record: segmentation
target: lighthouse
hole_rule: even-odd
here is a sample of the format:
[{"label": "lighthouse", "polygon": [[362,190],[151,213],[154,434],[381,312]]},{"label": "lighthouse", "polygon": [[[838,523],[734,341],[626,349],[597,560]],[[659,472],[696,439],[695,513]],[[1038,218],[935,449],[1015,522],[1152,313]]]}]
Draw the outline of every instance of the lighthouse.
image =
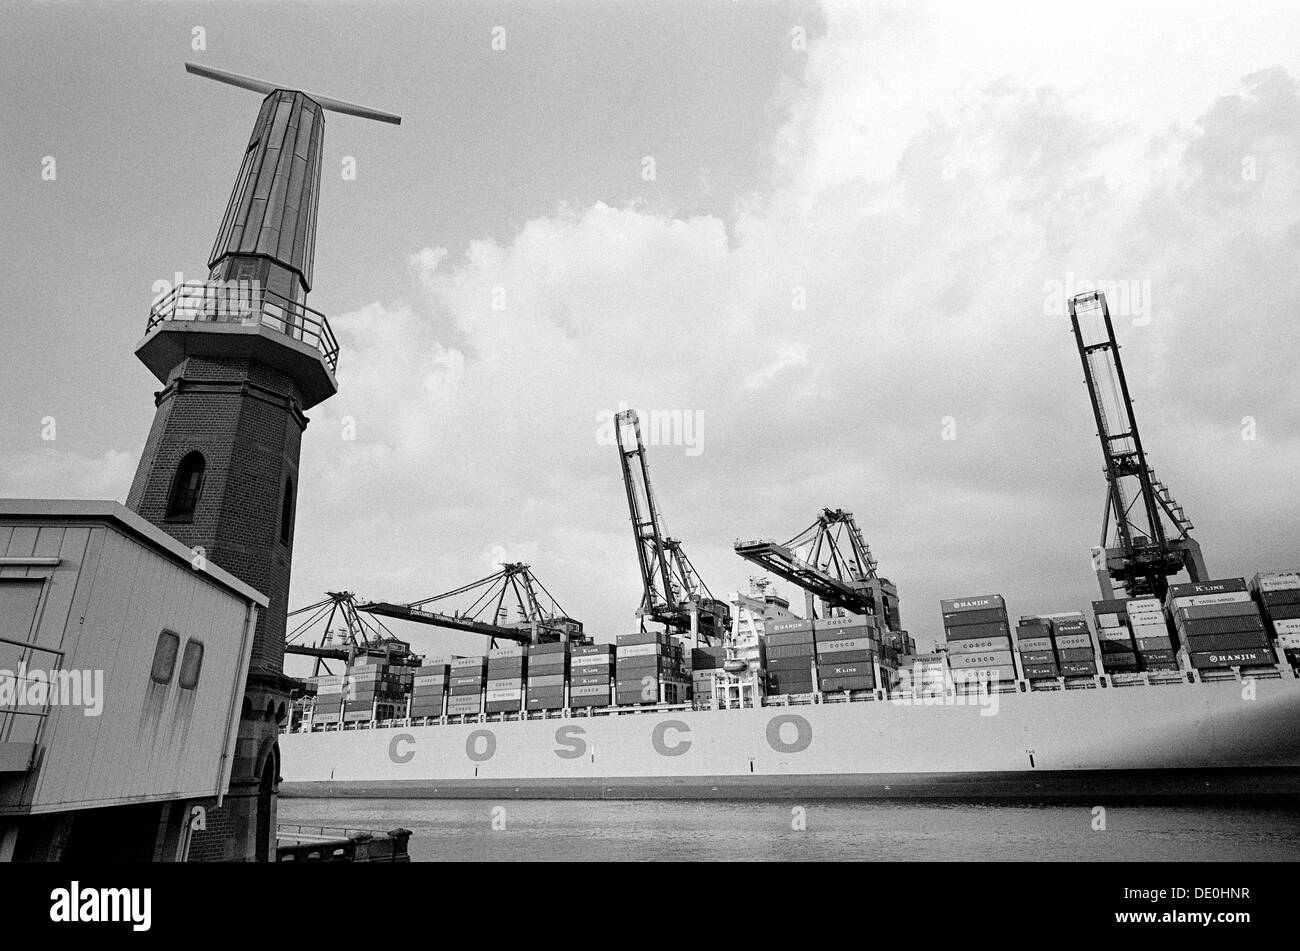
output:
[{"label": "lighthouse", "polygon": [[397,124],[397,116],[189,63],[188,72],[264,95],[208,261],[208,280],[177,285],[153,303],[136,355],[160,382],[154,420],[127,498],[128,507],[191,549],[196,566],[213,563],[265,595],[270,603],[257,619],[229,791],[223,802],[198,803],[189,856],[196,860],[268,860],[274,858],[275,798],[279,775],[278,733],[288,711],[290,681],[283,672],[284,641],[300,479],[300,448],[310,409],[336,393],[339,349],[326,317],[306,304],[312,284],[325,114],[326,110]]}]

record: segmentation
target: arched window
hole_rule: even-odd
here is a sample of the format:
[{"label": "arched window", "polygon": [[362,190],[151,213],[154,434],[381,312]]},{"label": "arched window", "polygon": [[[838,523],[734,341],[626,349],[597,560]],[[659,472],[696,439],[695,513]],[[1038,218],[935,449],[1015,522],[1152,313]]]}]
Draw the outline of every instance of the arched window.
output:
[{"label": "arched window", "polygon": [[280,539],[283,544],[288,545],[291,537],[291,525],[294,505],[293,496],[293,486],[291,478],[286,478],[282,502],[280,534]]},{"label": "arched window", "polygon": [[205,467],[205,458],[199,451],[192,451],[183,458],[178,467],[169,500],[166,517],[171,518],[181,518],[193,516],[202,489]]}]

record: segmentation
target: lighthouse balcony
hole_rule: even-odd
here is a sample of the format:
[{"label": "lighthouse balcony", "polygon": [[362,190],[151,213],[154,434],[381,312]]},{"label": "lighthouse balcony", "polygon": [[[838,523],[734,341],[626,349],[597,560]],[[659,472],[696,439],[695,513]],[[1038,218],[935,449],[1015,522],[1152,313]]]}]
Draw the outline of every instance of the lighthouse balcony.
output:
[{"label": "lighthouse balcony", "polygon": [[188,355],[245,357],[282,369],[296,380],[306,408],[337,392],[336,376],[339,346],[325,315],[273,291],[254,281],[183,282],[158,299],[150,309],[144,340],[137,346],[136,353],[160,381],[166,381],[172,369]]}]

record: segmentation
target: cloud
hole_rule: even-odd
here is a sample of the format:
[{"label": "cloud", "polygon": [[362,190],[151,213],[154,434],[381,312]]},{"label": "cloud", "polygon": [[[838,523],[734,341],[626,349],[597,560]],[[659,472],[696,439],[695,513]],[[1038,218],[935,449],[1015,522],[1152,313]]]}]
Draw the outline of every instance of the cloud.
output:
[{"label": "cloud", "polygon": [[[918,108],[896,110],[884,151],[870,162],[881,141],[864,135],[884,94],[880,72],[849,56],[856,30],[834,35],[811,57],[805,90],[773,150],[780,186],[745,198],[730,221],[598,204],[526,222],[510,242],[474,241],[460,257],[429,247],[412,256],[418,303],[375,306],[337,321],[344,343],[343,388],[304,447],[325,485],[304,490],[303,503],[366,538],[357,556],[299,558],[296,591],[315,590],[339,574],[359,574],[391,597],[427,596],[487,573],[484,551],[528,560],[564,605],[603,639],[632,626],[639,590],[617,459],[595,436],[601,409],[707,410],[710,438],[698,459],[672,446],[649,450],[655,491],[668,529],[681,538],[716,595],[743,585],[750,569],[729,551],[735,536],[794,536],[825,503],[854,510],[883,568],[902,588],[905,621],[924,636],[937,633],[936,599],[998,589],[1020,610],[1081,608],[1094,596],[1088,559],[1102,502],[1101,461],[1067,319],[1045,312],[1045,286],[1072,273],[1152,280],[1155,315],[1148,327],[1117,324],[1148,445],[1176,496],[1211,525],[1226,515],[1227,527],[1206,534],[1238,560],[1210,563],[1235,574],[1257,570],[1250,531],[1275,558],[1295,545],[1268,532],[1243,497],[1260,492],[1295,520],[1295,502],[1277,490],[1297,463],[1294,360],[1296,159],[1300,144],[1296,84],[1280,69],[1247,77],[1240,92],[1209,104],[1198,125],[1165,127],[1158,138],[1117,127],[1058,90],[1001,79]],[[1112,179],[1117,156],[1160,154],[1140,181]],[[350,446],[330,437],[335,417],[354,414],[362,437]],[[1240,440],[1240,416],[1258,413],[1264,442]],[[1257,155],[1261,172],[1252,184],[1238,182],[1242,154]],[[955,419],[957,439],[941,438],[944,418]],[[792,308],[793,288],[805,292],[807,310]],[[384,577],[414,563],[428,569]]]},{"label": "cloud", "polygon": [[136,454],[109,450],[99,457],[91,457],[75,452],[51,447],[41,451],[19,453],[0,459],[0,496],[16,498],[48,498],[52,487],[57,487],[60,497],[80,499],[108,499],[124,500],[137,465]]}]

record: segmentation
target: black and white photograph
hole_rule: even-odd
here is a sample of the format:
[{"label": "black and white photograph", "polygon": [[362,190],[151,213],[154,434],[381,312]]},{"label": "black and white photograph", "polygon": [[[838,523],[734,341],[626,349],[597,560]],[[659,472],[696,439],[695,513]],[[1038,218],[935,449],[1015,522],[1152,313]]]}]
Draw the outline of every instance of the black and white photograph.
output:
[{"label": "black and white photograph", "polygon": [[[87,934],[165,933],[174,888],[255,887],[285,898],[270,927],[316,941],[307,907],[334,893],[455,894],[456,865],[738,863],[860,863],[871,904],[842,914],[954,926],[1007,869],[984,929],[1041,920],[1032,896],[1082,885],[1046,919],[1078,936],[1207,934],[1228,942],[1283,919],[1250,870],[1300,859],[1300,9],[1286,0],[1062,0],[487,0],[12,3],[0,12],[0,876],[38,890],[16,918]],[[968,891],[940,866],[977,862]],[[379,877],[333,865],[402,864]],[[624,892],[591,882],[573,897]]]}]

